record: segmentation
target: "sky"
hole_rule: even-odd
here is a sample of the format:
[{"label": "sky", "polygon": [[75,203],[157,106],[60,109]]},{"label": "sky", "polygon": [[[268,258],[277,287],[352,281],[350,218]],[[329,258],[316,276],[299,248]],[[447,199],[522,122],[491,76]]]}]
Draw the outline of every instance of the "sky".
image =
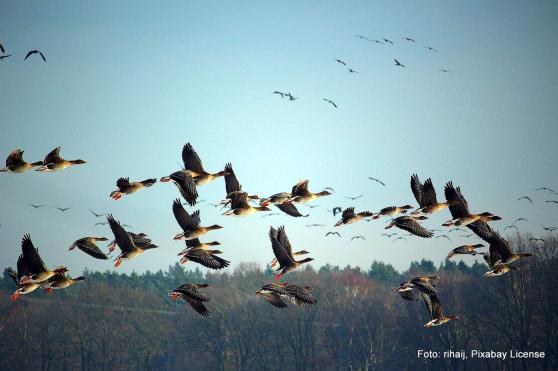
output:
[{"label": "sky", "polygon": [[[185,243],[171,239],[180,229],[171,212],[171,203],[179,194],[174,185],[162,183],[114,202],[109,196],[119,176],[138,180],[166,176],[180,168],[182,145],[191,142],[209,172],[218,172],[230,161],[244,190],[263,197],[289,189],[300,180],[309,179],[311,192],[333,186],[335,194],[313,202],[318,208],[298,207],[308,218],[254,215],[243,218],[221,217],[222,211],[209,205],[225,197],[224,181],[219,179],[198,189],[200,210],[203,225],[220,224],[225,228],[209,233],[204,240],[221,242],[222,256],[233,263],[256,262],[263,268],[273,257],[268,235],[269,226],[284,225],[294,249],[310,250],[315,269],[326,264],[367,268],[375,260],[392,264],[397,270],[405,270],[413,260],[430,259],[439,264],[453,247],[478,240],[457,237],[461,232],[449,233],[453,240],[409,238],[395,243],[383,236],[384,220],[338,227],[342,238],[324,236],[338,219],[327,210],[337,206],[373,211],[392,205],[416,204],[408,184],[412,173],[433,180],[440,202],[447,180],[460,186],[473,212],[491,211],[505,219],[492,225],[501,232],[519,216],[530,221],[518,223],[522,230],[544,237],[541,225],[558,226],[558,205],[544,202],[558,197],[535,188],[545,186],[558,190],[556,166],[558,129],[558,49],[557,2],[491,1],[444,2],[438,1],[175,1],[19,2],[0,0],[0,40],[10,57],[0,62],[0,155],[6,157],[13,149],[22,148],[27,161],[38,161],[58,145],[64,158],[87,160],[87,164],[55,173],[0,174],[0,266],[15,266],[23,233],[30,233],[47,266],[67,265],[75,276],[84,269],[113,270],[113,262],[96,260],[68,246],[83,236],[113,236],[88,210],[110,213],[137,232],[146,232],[159,247],[121,265],[119,272],[157,271],[175,263]],[[436,229],[451,216],[446,209],[422,224]],[[30,49],[40,49],[48,59],[45,64],[35,55],[23,61]],[[276,90],[290,92],[299,99],[291,102],[271,93]],[[395,45],[380,45],[354,36],[392,40]],[[333,59],[339,58],[359,73],[351,73]],[[385,187],[369,180],[369,175],[383,180]],[[31,203],[49,205],[38,210],[29,207]],[[349,241],[354,235],[365,235],[366,240]],[[306,224],[327,224],[321,228],[306,228]],[[73,207],[64,214],[53,207]],[[530,195],[534,205],[518,197]],[[321,100],[333,99],[338,109]],[[395,67],[394,57],[407,67]],[[354,202],[345,197],[363,194]]]}]

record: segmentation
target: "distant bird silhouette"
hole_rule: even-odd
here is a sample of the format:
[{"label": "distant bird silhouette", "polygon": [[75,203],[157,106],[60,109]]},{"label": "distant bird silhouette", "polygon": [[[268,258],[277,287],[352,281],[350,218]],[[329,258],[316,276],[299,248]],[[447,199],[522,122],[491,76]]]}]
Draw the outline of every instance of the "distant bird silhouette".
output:
[{"label": "distant bird silhouette", "polygon": [[558,200],[548,200],[544,202],[548,203],[553,203],[558,204]]},{"label": "distant bird silhouette", "polygon": [[396,238],[392,241],[395,242],[401,240],[408,241],[405,237],[400,236]]},{"label": "distant bird silhouette", "polygon": [[451,232],[449,233],[456,231],[466,232],[465,231],[465,230],[458,227],[454,227],[456,228],[452,228],[447,232]]},{"label": "distant bird silhouette", "polygon": [[535,190],[535,191],[544,190],[546,190],[552,193],[557,193],[554,190],[547,187],[541,187],[536,189]]},{"label": "distant bird silhouette", "polygon": [[514,225],[518,222],[521,221],[523,221],[527,222],[529,221],[525,218],[522,217],[518,218],[511,224]]},{"label": "distant bird silhouette", "polygon": [[322,224],[310,224],[306,225],[306,227],[323,227],[326,225]]},{"label": "distant bird silhouette", "polygon": [[386,38],[381,39],[385,42],[390,44],[393,45],[394,43],[390,40]]},{"label": "distant bird silhouette", "polygon": [[5,49],[3,45],[0,43],[0,51],[3,53],[5,53]]},{"label": "distant bird silhouette", "polygon": [[46,204],[29,204],[27,205],[36,209],[41,208],[47,206]]},{"label": "distant bird silhouette", "polygon": [[54,207],[57,209],[62,212],[66,212],[67,210],[71,209],[71,207],[61,208],[63,207]]},{"label": "distant bird silhouette", "polygon": [[[106,214],[99,214],[90,209],[88,210],[96,217],[101,217],[109,215],[105,213]],[[106,222],[105,224],[107,224]]]},{"label": "distant bird silhouette", "polygon": [[448,236],[444,234],[440,235],[435,236],[436,239],[441,238],[445,238],[449,240],[450,242],[451,240],[452,239]]},{"label": "distant bird silhouette", "polygon": [[292,101],[299,99],[297,98],[299,97],[294,97],[290,92],[285,95],[290,99],[288,100]]},{"label": "distant bird silhouette", "polygon": [[370,39],[365,36],[361,35],[355,35],[353,36],[364,40],[371,41]]},{"label": "distant bird silhouette", "polygon": [[0,56],[0,60],[5,60],[3,59],[7,58],[11,56],[11,54],[8,54],[6,55],[2,55]]},{"label": "distant bird silhouette", "polygon": [[350,196],[346,196],[344,197],[353,201],[355,200],[363,197],[363,194],[360,194],[360,195],[352,197]]},{"label": "distant bird silhouette", "polygon": [[341,237],[340,233],[338,232],[330,232],[332,231],[328,232],[325,235],[325,237],[328,237],[330,235],[338,235],[336,236]]},{"label": "distant bird silhouette", "polygon": [[558,227],[547,227],[541,224],[541,226],[545,231],[552,232],[558,229]]},{"label": "distant bird silhouette", "polygon": [[382,185],[382,186],[386,186],[386,184],[382,181],[376,178],[370,177],[369,178],[369,179],[374,181]]},{"label": "distant bird silhouette", "polygon": [[265,214],[260,217],[263,218],[272,216],[281,215],[278,213],[273,212],[271,213]]},{"label": "distant bird silhouette", "polygon": [[99,223],[95,223],[95,225],[106,225],[109,223],[107,222],[97,222]]},{"label": "distant bird silhouette", "polygon": [[523,199],[527,200],[532,204],[534,205],[534,203],[530,197],[526,196],[523,196],[517,199],[517,201],[519,201]]},{"label": "distant bird silhouette", "polygon": [[322,98],[323,100],[329,103],[335,107],[336,108],[338,108],[336,104],[331,100],[330,99]]},{"label": "distant bird silhouette", "polygon": [[406,66],[402,64],[396,59],[394,59],[395,65],[397,66],[404,67]]},{"label": "distant bird silhouette", "polygon": [[41,51],[37,50],[32,50],[28,52],[24,59],[25,60],[29,59],[27,58],[34,54],[39,54],[45,63],[46,61],[46,59],[44,55]]},{"label": "distant bird silhouette", "polygon": [[425,46],[425,48],[429,50],[437,53],[438,51],[438,50],[434,48],[429,46]]},{"label": "distant bird silhouette", "polygon": [[365,237],[361,235],[356,235],[358,236],[353,236],[350,241],[353,241],[355,239],[359,239],[366,240],[366,238]]},{"label": "distant bird silhouette", "polygon": [[333,216],[336,216],[336,214],[342,212],[342,208],[340,207],[334,207],[332,211],[333,212]]},{"label": "distant bird silhouette", "polygon": [[393,236],[398,235],[398,233],[393,233],[389,234],[385,233],[380,234],[389,238],[391,238]]},{"label": "distant bird silhouette", "polygon": [[504,231],[506,231],[508,229],[516,229],[514,230],[519,231],[519,228],[515,225],[511,224],[513,225],[509,225],[504,227]]},{"label": "distant bird silhouette", "polygon": [[474,235],[474,233],[470,233],[470,234],[463,235],[459,235],[459,237],[465,238],[469,238]]},{"label": "distant bird silhouette", "polygon": [[281,96],[281,98],[285,98],[283,97],[286,96],[286,93],[281,92],[277,91],[274,91],[273,94],[277,94]]},{"label": "distant bird silhouette", "polygon": [[377,44],[385,45],[384,44],[382,41],[378,40],[373,39],[375,40],[371,40],[369,41],[373,41]]},{"label": "distant bird silhouette", "polygon": [[346,66],[347,65],[346,62],[343,61],[339,59],[334,59],[335,61],[341,64]]},{"label": "distant bird silhouette", "polygon": [[414,43],[415,42],[417,42],[413,39],[408,37],[404,37],[403,39]]},{"label": "distant bird silhouette", "polygon": [[351,68],[348,68],[348,72],[351,73],[357,73],[359,72]]},{"label": "distant bird silhouette", "polygon": [[305,206],[311,209],[316,208],[320,206],[319,204],[315,205],[309,204],[304,204]]},{"label": "distant bird silhouette", "polygon": [[442,68],[437,71],[444,73],[450,73],[451,75],[452,71],[447,69]]}]

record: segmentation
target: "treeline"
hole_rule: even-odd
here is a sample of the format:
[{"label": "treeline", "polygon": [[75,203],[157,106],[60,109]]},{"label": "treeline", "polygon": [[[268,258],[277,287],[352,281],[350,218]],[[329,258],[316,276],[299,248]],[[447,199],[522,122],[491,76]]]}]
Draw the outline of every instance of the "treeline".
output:
[{"label": "treeline", "polygon": [[[262,284],[273,281],[273,270],[262,271],[256,263],[242,263],[231,273],[203,273],[199,270],[189,271],[177,264],[164,271],[128,275],[111,272],[83,272],[88,279],[66,290],[59,290],[50,294],[35,292],[11,303],[10,294],[15,288],[8,276],[0,279],[0,370],[152,370],[183,369],[200,370],[402,370],[431,369],[558,370],[558,281],[555,276],[558,259],[558,239],[548,235],[543,245],[530,243],[527,236],[518,236],[513,242],[514,247],[532,252],[534,256],[521,262],[519,271],[495,278],[482,277],[487,265],[446,262],[437,267],[432,261],[413,262],[406,272],[399,273],[389,264],[374,262],[368,270],[325,266],[316,271],[311,268],[284,276],[288,282],[312,286],[319,303],[313,306],[276,309],[254,293]],[[423,329],[423,324],[429,320],[424,303],[403,301],[393,291],[396,284],[417,274],[440,274],[438,290],[446,314],[459,314],[461,319],[434,329]],[[544,359],[517,359],[513,360],[475,359],[462,360],[449,358],[427,359],[416,357],[419,349],[427,351],[464,350],[507,351],[511,350],[545,352]],[[209,318],[202,318],[183,302],[173,302],[166,294],[184,282],[207,282],[212,286],[205,291],[214,299],[206,305],[212,313]]]}]

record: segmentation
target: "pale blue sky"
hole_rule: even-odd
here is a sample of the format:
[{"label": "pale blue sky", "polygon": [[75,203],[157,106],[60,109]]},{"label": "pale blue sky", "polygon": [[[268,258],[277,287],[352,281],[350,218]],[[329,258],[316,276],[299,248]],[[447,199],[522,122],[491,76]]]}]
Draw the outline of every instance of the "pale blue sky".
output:
[{"label": "pale blue sky", "polygon": [[[558,128],[558,50],[557,3],[549,1],[473,1],[453,3],[434,1],[285,1],[121,2],[0,1],[0,41],[12,57],[0,62],[1,160],[16,148],[22,148],[28,161],[36,161],[60,144],[62,157],[86,159],[88,164],[53,174],[0,174],[1,207],[0,212],[0,260],[4,266],[16,264],[22,234],[29,233],[49,266],[65,264],[75,273],[83,269],[112,269],[112,262],[97,261],[77,251],[66,251],[73,240],[88,235],[112,235],[87,211],[111,212],[121,221],[149,234],[160,248],[121,266],[123,272],[163,269],[175,261],[184,244],[171,239],[179,229],[170,211],[172,200],[179,195],[173,185],[161,184],[116,202],[108,197],[120,175],[136,180],[167,175],[178,169],[182,144],[191,141],[209,171],[219,171],[230,160],[245,190],[263,196],[290,189],[299,179],[310,179],[311,191],[334,186],[336,194],[316,202],[318,209],[299,208],[312,216],[301,220],[286,216],[226,218],[207,204],[200,205],[203,224],[221,224],[226,228],[212,233],[205,239],[222,241],[223,256],[233,262],[255,261],[263,265],[273,257],[267,235],[269,225],[285,225],[293,246],[311,251],[315,268],[324,264],[369,266],[373,260],[385,261],[402,270],[423,257],[439,263],[451,248],[469,241],[455,236],[453,241],[411,239],[394,243],[382,237],[384,222],[360,223],[340,228],[343,240],[322,237],[332,228],[305,228],[306,223],[334,224],[336,220],[325,210],[338,206],[375,211],[387,205],[415,203],[408,184],[411,173],[433,178],[440,199],[447,180],[461,186],[473,211],[491,211],[505,218],[494,226],[501,230],[519,215],[532,221],[522,227],[540,235],[540,224],[558,225],[557,206],[543,201],[558,198],[533,189],[544,185],[558,190],[556,167]],[[214,203],[224,196],[224,182],[219,180],[199,189],[200,198]],[[393,40],[396,45],[380,45],[355,38],[356,34]],[[446,210],[424,224],[435,229],[450,216]],[[291,103],[271,93],[275,90],[288,91],[301,98]],[[46,54],[47,64],[35,56],[24,62],[26,51],[37,48]],[[350,75],[334,58],[344,60],[359,73]],[[515,200],[524,193],[533,197],[536,206]],[[46,203],[50,207],[37,210],[27,207],[28,203]],[[370,175],[386,181],[385,188],[369,181]],[[361,194],[365,196],[353,203],[343,196]],[[74,206],[64,215],[52,206]],[[337,102],[337,110],[320,99],[325,97]],[[368,240],[349,242],[351,236],[361,234]],[[424,49],[427,44],[438,49],[438,54]],[[408,67],[393,66],[394,57]],[[440,67],[450,69],[454,74],[439,73]],[[401,39],[406,36],[416,39],[416,44]]]}]

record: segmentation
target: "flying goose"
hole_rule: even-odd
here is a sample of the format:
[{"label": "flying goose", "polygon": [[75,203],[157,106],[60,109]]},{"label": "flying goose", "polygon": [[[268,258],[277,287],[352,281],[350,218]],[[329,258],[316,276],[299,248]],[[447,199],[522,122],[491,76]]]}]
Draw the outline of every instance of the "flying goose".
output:
[{"label": "flying goose", "polygon": [[35,54],[39,54],[41,58],[42,58],[45,63],[46,61],[46,59],[44,55],[41,51],[35,49],[28,52],[25,57],[24,60],[27,60],[31,55]]},{"label": "flying goose", "polygon": [[195,184],[198,186],[204,185],[216,179],[216,178],[224,176],[227,173],[224,171],[220,171],[216,173],[212,174],[206,172],[204,168],[201,160],[196,151],[195,151],[190,143],[188,143],[183,146],[182,155],[185,170],[189,170],[193,178]]},{"label": "flying goose", "polygon": [[20,149],[14,149],[7,158],[5,164],[6,162],[6,167],[1,169],[0,168],[0,172],[18,173],[22,173],[30,170],[34,167],[43,165],[42,161],[28,163],[23,160],[23,155],[24,151]]},{"label": "flying goose", "polygon": [[351,224],[368,217],[373,217],[375,214],[371,212],[367,211],[360,212],[355,214],[354,207],[349,207],[344,210],[342,214],[342,218],[335,224],[336,227],[345,224]]},{"label": "flying goose", "polygon": [[373,177],[369,177],[369,179],[378,183],[382,185],[382,186],[386,186],[386,184],[382,181],[378,179]]},{"label": "flying goose", "polygon": [[336,104],[332,100],[324,98],[321,99],[331,104],[331,106],[332,104],[334,108],[338,108]]},{"label": "flying goose", "polygon": [[176,220],[183,232],[175,235],[174,240],[178,240],[183,239],[188,240],[198,238],[204,235],[209,231],[214,230],[221,229],[224,227],[217,225],[213,225],[206,227],[200,226],[201,219],[199,210],[196,211],[189,215],[182,205],[179,199],[175,199],[172,205],[172,210]]},{"label": "flying goose", "polygon": [[312,261],[312,258],[306,258],[296,262],[292,253],[292,248],[283,226],[280,226],[277,230],[272,227],[270,227],[269,237],[272,244],[272,248],[275,256],[279,264],[279,268],[276,271],[275,279],[278,280],[285,274],[296,269],[305,263]]},{"label": "flying goose", "polygon": [[468,244],[470,245],[463,245],[455,248],[448,254],[447,258],[448,260],[452,258],[453,256],[458,255],[471,255],[473,256],[482,254],[484,254],[475,250],[477,249],[485,246],[482,244],[476,244],[472,245]]},{"label": "flying goose", "polygon": [[168,182],[172,181],[176,186],[182,196],[186,201],[189,205],[194,206],[197,201],[198,195],[195,182],[191,171],[187,170],[181,170],[173,173],[167,176],[160,178],[160,182]]},{"label": "flying goose", "polygon": [[146,187],[150,187],[156,183],[157,179],[149,179],[137,182],[130,182],[128,177],[122,177],[117,180],[116,185],[118,189],[110,193],[110,197],[114,200],[118,200],[124,195],[129,195],[137,192],[142,189]]},{"label": "flying goose", "polygon": [[75,160],[66,160],[60,157],[60,151],[61,147],[59,146],[46,155],[43,161],[41,166],[36,169],[36,171],[45,172],[54,172],[63,170],[70,166],[75,165],[85,164],[87,162],[81,159]]},{"label": "flying goose", "polygon": [[324,196],[331,195],[331,192],[325,190],[317,193],[313,193],[308,190],[308,186],[309,180],[302,180],[296,184],[292,189],[291,194],[291,198],[286,202],[300,203],[304,203],[313,201],[319,198]]},{"label": "flying goose", "polygon": [[429,218],[423,216],[401,216],[394,219],[389,225],[384,228],[387,229],[394,227],[394,226],[409,232],[417,236],[427,238],[431,238],[433,235],[433,233],[425,229],[425,228],[418,224],[417,220],[424,220]]},{"label": "flying goose", "polygon": [[122,260],[128,260],[136,257],[140,255],[145,251],[149,249],[157,248],[158,246],[151,243],[151,240],[142,237],[134,238],[127,232],[125,230],[119,221],[115,220],[112,215],[107,215],[107,221],[114,235],[116,243],[121,250],[121,254],[115,259],[115,268],[120,267]]},{"label": "flying goose", "polygon": [[210,297],[204,293],[199,290],[202,288],[206,288],[210,286],[205,283],[199,283],[197,284],[184,284],[174,289],[171,293],[167,294],[175,301],[179,298],[181,298],[191,306],[196,312],[205,317],[207,317],[211,314],[205,306],[204,303],[211,301]]},{"label": "flying goose", "polygon": [[106,260],[108,259],[108,256],[100,250],[100,249],[96,244],[97,241],[108,241],[108,238],[104,237],[83,237],[73,242],[69,249],[70,251],[77,247],[79,249],[89,255],[97,259]]}]

